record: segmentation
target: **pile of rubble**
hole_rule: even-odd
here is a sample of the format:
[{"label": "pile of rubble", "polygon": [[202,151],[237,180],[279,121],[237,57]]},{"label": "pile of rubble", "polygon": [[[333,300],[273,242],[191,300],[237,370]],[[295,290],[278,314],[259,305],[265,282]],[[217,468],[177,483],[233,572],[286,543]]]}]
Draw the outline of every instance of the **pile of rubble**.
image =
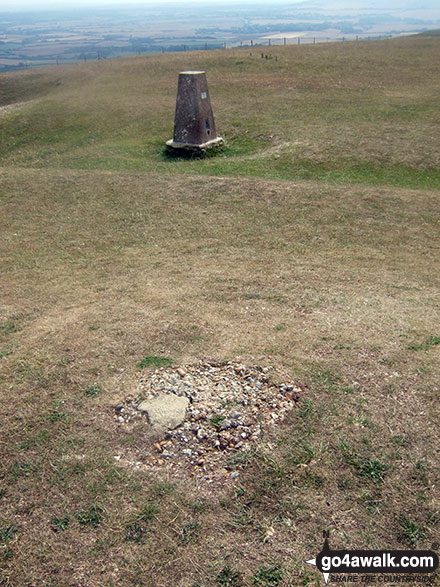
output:
[{"label": "pile of rubble", "polygon": [[136,394],[128,397],[116,406],[114,417],[120,426],[129,426],[142,420],[157,430],[161,439],[154,444],[154,454],[143,461],[158,466],[178,459],[206,471],[207,465],[217,461],[215,457],[240,450],[248,450],[252,443],[260,439],[263,431],[282,421],[300,397],[301,388],[293,383],[277,384],[271,383],[269,376],[272,367],[248,367],[238,363],[219,364],[208,361],[183,367],[158,369],[151,375],[140,380]]}]

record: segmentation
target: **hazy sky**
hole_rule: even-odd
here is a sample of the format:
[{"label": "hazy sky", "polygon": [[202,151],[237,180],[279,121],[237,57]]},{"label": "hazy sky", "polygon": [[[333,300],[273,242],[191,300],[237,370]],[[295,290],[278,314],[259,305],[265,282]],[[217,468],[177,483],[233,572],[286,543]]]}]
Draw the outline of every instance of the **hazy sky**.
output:
[{"label": "hazy sky", "polygon": [[[118,6],[122,8],[152,4],[189,3],[214,4],[267,4],[267,0],[223,0],[178,0],[56,0],[0,0],[0,12],[14,10],[34,10],[49,9],[56,10],[75,7],[88,8],[98,7],[102,8]],[[440,10],[440,0],[324,0],[317,0],[315,4],[331,9],[338,9],[343,6],[353,8],[361,7],[380,11],[406,9],[429,9]],[[277,4],[284,3],[289,4],[300,3],[307,0],[275,0]]]},{"label": "hazy sky", "polygon": [[[115,6],[124,7],[136,6],[150,4],[190,3],[217,4],[227,4],[231,3],[242,4],[265,4],[264,0],[226,0],[222,3],[221,0],[130,0],[126,1],[122,0],[0,0],[0,12],[3,10],[18,10],[27,9],[31,10],[48,9],[58,10],[63,8],[80,7],[100,7],[102,8]],[[283,3],[294,4],[305,0],[276,0],[278,4]]]}]

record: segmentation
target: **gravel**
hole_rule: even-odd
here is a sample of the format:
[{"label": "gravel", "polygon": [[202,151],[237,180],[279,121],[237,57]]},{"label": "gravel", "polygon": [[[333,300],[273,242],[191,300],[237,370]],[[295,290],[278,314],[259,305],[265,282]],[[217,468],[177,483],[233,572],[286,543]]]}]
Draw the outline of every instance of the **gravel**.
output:
[{"label": "gravel", "polygon": [[230,461],[234,452],[249,450],[253,444],[261,440],[264,431],[280,424],[298,400],[303,389],[293,383],[273,384],[269,377],[274,368],[257,366],[249,367],[239,363],[229,362],[225,364],[210,362],[200,362],[175,368],[169,367],[157,369],[152,375],[141,377],[135,394],[128,396],[114,407],[114,418],[118,426],[129,428],[140,421],[149,427],[147,419],[139,407],[143,402],[168,394],[173,394],[187,398],[189,402],[183,423],[174,429],[166,430],[158,441],[145,449],[142,460],[146,467],[162,467],[171,463],[175,469],[182,466],[194,468],[209,481],[214,471],[220,469],[234,480],[238,477],[238,472],[229,473],[222,463]]}]

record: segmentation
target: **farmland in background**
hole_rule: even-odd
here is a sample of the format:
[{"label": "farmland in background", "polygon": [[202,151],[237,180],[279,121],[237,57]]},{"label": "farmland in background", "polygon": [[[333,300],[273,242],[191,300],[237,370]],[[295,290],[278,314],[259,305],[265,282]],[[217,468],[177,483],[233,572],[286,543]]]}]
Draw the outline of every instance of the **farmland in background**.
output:
[{"label": "farmland in background", "polygon": [[400,5],[385,7],[378,3],[369,7],[341,2],[333,9],[328,8],[327,2],[313,2],[262,4],[178,4],[147,5],[143,7],[122,7],[29,12],[21,11],[0,12],[0,72],[34,66],[70,63],[139,54],[211,49],[237,46],[291,44],[388,37],[440,28],[440,8],[426,1],[423,8],[406,9]]}]

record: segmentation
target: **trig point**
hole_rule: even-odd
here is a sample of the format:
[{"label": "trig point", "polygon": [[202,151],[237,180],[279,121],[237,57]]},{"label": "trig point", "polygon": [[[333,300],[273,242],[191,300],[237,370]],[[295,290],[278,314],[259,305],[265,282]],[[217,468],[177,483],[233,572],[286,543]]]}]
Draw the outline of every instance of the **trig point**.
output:
[{"label": "trig point", "polygon": [[176,154],[183,152],[201,154],[212,148],[221,146],[224,142],[222,138],[217,137],[205,71],[186,71],[179,74],[173,139],[166,142],[168,152]]}]

